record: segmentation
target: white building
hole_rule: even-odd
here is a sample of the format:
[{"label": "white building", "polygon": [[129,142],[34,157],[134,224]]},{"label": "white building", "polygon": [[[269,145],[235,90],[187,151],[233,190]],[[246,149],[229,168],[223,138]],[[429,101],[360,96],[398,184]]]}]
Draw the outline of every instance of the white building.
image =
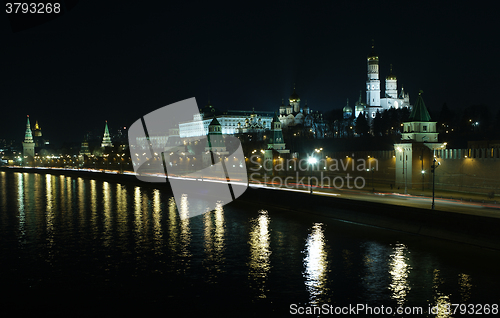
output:
[{"label": "white building", "polygon": [[[364,112],[366,113],[369,120],[375,118],[377,113],[392,108],[396,108],[411,107],[409,100],[409,94],[404,92],[402,87],[398,96],[397,77],[392,72],[392,63],[390,69],[390,74],[385,79],[385,84],[384,97],[381,97],[381,85],[379,75],[379,57],[374,51],[374,46],[372,43],[372,50],[367,59],[367,70],[366,93],[366,104],[361,103],[361,96],[355,107],[355,117],[358,117],[359,113]],[[352,112],[352,108],[347,104],[346,110]]]},{"label": "white building", "polygon": [[217,111],[210,103],[202,109],[200,109],[200,113],[194,115],[192,121],[181,123],[179,125],[179,134],[181,138],[204,136],[208,135],[210,122],[212,122],[215,117],[221,126],[222,134],[225,135],[232,135],[240,133],[246,133],[258,131],[263,131],[271,129],[271,123],[274,115],[270,112],[257,111],[252,110],[252,112],[244,111],[231,110],[224,112]]}]

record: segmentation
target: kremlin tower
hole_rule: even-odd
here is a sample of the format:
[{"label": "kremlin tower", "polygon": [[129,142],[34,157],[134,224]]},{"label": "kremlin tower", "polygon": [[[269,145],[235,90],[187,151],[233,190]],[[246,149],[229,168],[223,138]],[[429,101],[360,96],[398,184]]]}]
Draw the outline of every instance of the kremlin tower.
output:
[{"label": "kremlin tower", "polygon": [[23,144],[23,161],[25,165],[29,162],[33,160],[33,158],[35,155],[35,144],[33,140],[32,132],[30,127],[29,114],[27,117],[27,122],[25,134],[25,138]]},{"label": "kremlin tower", "polygon": [[112,144],[108,128],[107,122],[106,120],[105,129],[105,130],[101,147],[105,148],[106,147],[113,147],[113,144]]}]

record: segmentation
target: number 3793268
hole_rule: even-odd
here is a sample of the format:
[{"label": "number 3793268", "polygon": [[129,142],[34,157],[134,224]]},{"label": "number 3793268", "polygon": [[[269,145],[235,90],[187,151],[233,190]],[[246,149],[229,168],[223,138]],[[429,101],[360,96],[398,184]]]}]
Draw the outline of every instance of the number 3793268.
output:
[{"label": "number 3793268", "polygon": [[22,3],[6,3],[6,13],[11,14],[25,13],[38,14],[42,14],[46,13],[47,14],[56,13],[56,14],[61,12],[61,3],[43,3],[27,2]]}]

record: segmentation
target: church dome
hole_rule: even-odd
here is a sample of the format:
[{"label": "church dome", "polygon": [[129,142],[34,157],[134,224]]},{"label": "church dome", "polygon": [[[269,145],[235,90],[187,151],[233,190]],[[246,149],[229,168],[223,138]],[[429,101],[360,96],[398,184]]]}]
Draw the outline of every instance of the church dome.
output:
[{"label": "church dome", "polygon": [[343,108],[343,112],[346,113],[352,113],[352,108],[350,106],[346,106]]},{"label": "church dome", "polygon": [[295,89],[294,90],[289,99],[291,100],[289,101],[296,101],[300,100],[300,98],[296,92]]},{"label": "church dome", "polygon": [[370,53],[367,58],[370,62],[370,60],[374,60],[378,61],[378,56],[375,52],[374,47],[374,41],[372,40],[371,52]]},{"label": "church dome", "polygon": [[356,112],[364,112],[365,110],[365,106],[362,104],[357,104],[355,108]]},{"label": "church dome", "polygon": [[390,66],[390,73],[386,78],[386,80],[397,80],[396,76],[394,74],[393,76],[392,69],[392,63]]}]

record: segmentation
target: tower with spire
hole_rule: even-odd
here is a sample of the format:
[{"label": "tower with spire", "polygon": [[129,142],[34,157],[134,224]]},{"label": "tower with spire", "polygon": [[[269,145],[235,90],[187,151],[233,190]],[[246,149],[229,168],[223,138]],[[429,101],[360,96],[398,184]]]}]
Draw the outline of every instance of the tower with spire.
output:
[{"label": "tower with spire", "polygon": [[446,149],[446,143],[438,143],[438,134],[436,130],[436,122],[433,122],[422,98],[422,91],[420,91],[417,99],[412,109],[408,122],[404,122],[401,143],[393,145],[395,149],[396,179],[396,186],[407,189],[428,187],[431,173],[430,167],[434,158],[435,149]]},{"label": "tower with spire", "polygon": [[433,143],[438,142],[438,134],[436,130],[437,122],[432,122],[430,115],[424,103],[422,96],[422,92],[421,90],[409,117],[409,121],[404,123],[403,122],[403,126],[402,141],[425,142],[429,143]]},{"label": "tower with spire", "polygon": [[[379,74],[379,58],[374,49],[374,40],[372,40],[371,52],[367,58],[367,70],[366,93],[366,110],[369,122],[376,117],[377,112],[381,112],[391,108],[396,108],[411,107],[409,100],[409,95],[402,90],[398,97],[397,86],[397,78],[393,73],[392,63],[390,66],[390,73],[385,79],[385,93],[383,99],[381,96],[381,90]],[[355,111],[356,118],[359,114],[359,111]]]},{"label": "tower with spire", "polygon": [[390,73],[386,78],[385,93],[385,97],[388,98],[397,98],[397,79],[395,75],[393,75],[392,64],[390,64]]},{"label": "tower with spire", "polygon": [[33,133],[35,137],[40,137],[42,136],[42,132],[40,127],[39,126],[38,121],[36,121]]},{"label": "tower with spire", "polygon": [[38,123],[38,121],[36,121],[35,124],[35,126],[33,130],[33,139],[35,143],[35,147],[38,148],[43,147],[44,145],[44,141],[42,138],[42,131]]},{"label": "tower with spire", "polygon": [[35,142],[34,144],[31,128],[30,126],[29,115],[27,117],[27,121],[25,134],[25,138],[23,142],[23,160],[24,164],[28,164],[28,162],[32,161],[35,155]]},{"label": "tower with spire", "polygon": [[228,155],[228,154],[223,137],[221,125],[215,116],[209,125],[209,131],[207,137],[207,143],[203,157],[203,162],[205,167],[208,166],[213,165],[219,162],[225,158],[223,157]]},{"label": "tower with spire", "polygon": [[112,144],[108,128],[107,121],[106,121],[104,134],[103,139],[101,146],[101,147],[105,148],[106,147],[113,147],[113,144]]},{"label": "tower with spire", "polygon": [[293,92],[290,97],[289,100],[290,104],[292,107],[294,113],[296,113],[300,112],[300,98],[296,92],[295,85],[294,83],[294,87]]},{"label": "tower with spire", "polygon": [[367,71],[366,94],[366,98],[367,104],[371,107],[380,107],[380,90],[379,67],[379,58],[374,49],[374,40],[372,40],[371,52],[367,58],[367,67],[368,67]]},{"label": "tower with spire", "polygon": [[275,112],[271,125],[272,126],[271,130],[270,137],[268,140],[268,149],[273,149],[279,152],[280,153],[289,153],[289,150],[285,149],[285,144],[282,131],[281,123],[278,117]]}]

